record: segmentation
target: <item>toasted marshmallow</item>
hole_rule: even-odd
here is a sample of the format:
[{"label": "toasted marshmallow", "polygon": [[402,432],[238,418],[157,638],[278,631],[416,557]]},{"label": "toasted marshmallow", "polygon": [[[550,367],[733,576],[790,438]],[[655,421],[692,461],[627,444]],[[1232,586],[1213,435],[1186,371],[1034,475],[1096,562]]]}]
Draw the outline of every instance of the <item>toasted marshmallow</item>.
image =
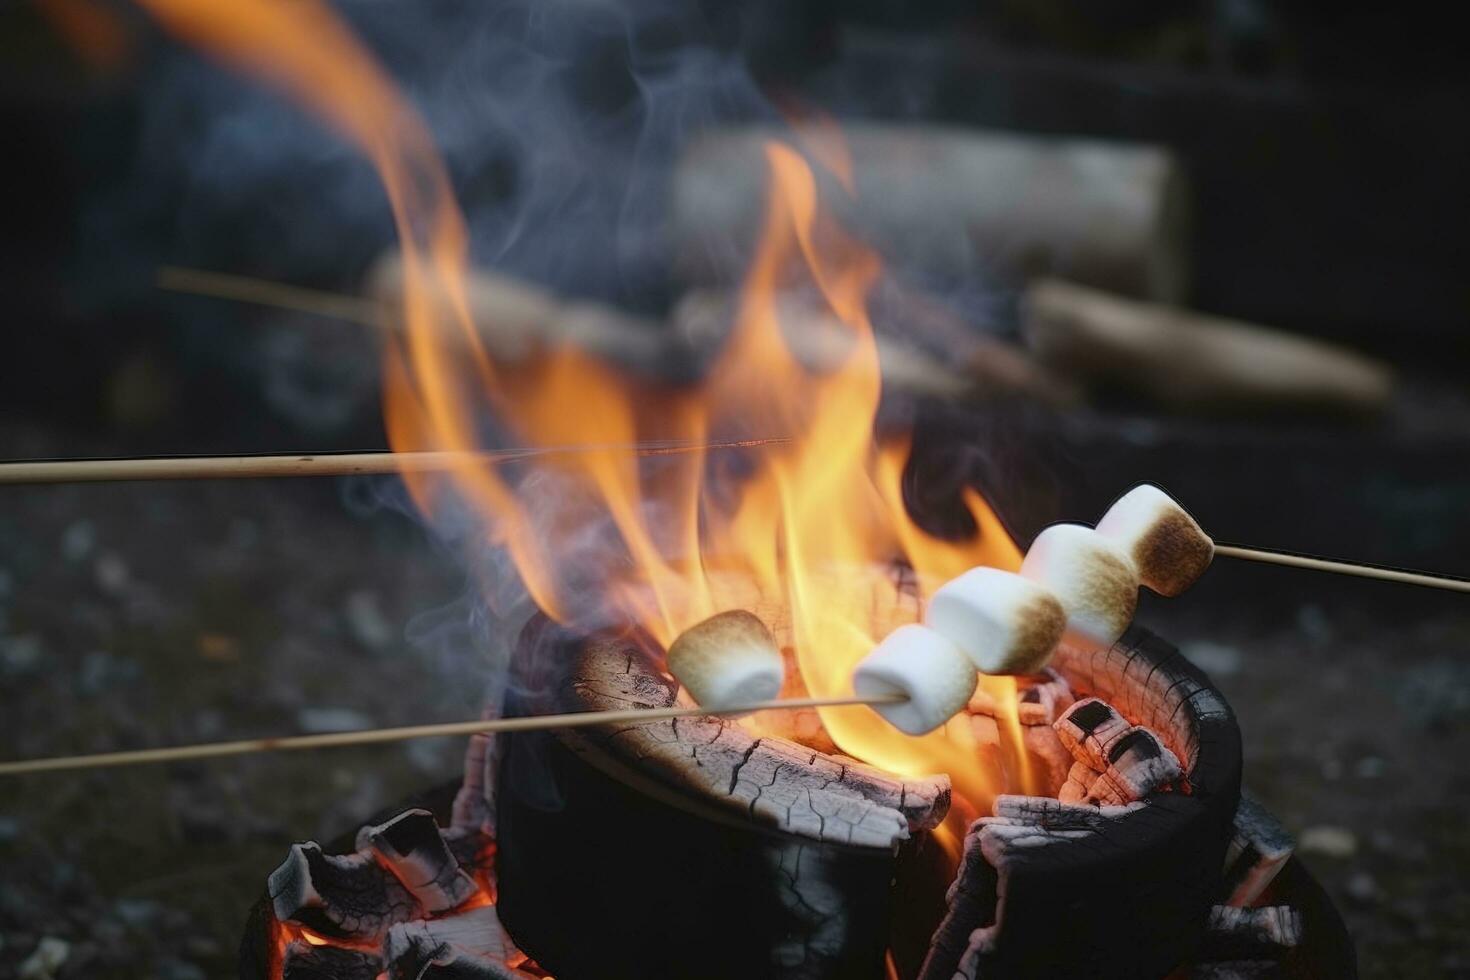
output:
[{"label": "toasted marshmallow", "polygon": [[674,640],[667,652],[668,669],[701,707],[724,708],[777,698],[782,687],[785,670],[784,660],[771,632],[758,617],[744,610],[732,610],[717,614],[691,627]]},{"label": "toasted marshmallow", "polygon": [[899,730],[911,735],[922,735],[939,727],[966,707],[977,685],[978,675],[969,657],[952,641],[930,628],[917,624],[907,624],[897,628],[857,665],[853,677],[854,692],[862,698],[898,694],[906,696],[908,701],[873,705],[873,709]]},{"label": "toasted marshmallow", "polygon": [[980,671],[990,674],[1035,674],[1047,664],[1066,626],[1066,615],[1060,602],[1042,585],[1014,573],[987,567],[975,567],[940,587],[929,601],[924,618],[925,624],[957,645]]},{"label": "toasted marshmallow", "polygon": [[1047,528],[1034,540],[1023,561],[1019,574],[1047,588],[1059,600],[1067,618],[1067,631],[1105,645],[1115,643],[1131,621],[1137,606],[1138,574],[1130,558],[1109,538],[1085,526],[1073,524],[1058,524]]},{"label": "toasted marshmallow", "polygon": [[1164,596],[1177,596],[1192,585],[1210,565],[1214,554],[1214,542],[1179,504],[1157,487],[1149,484],[1141,484],[1122,496],[1110,507],[1097,526],[1097,531],[1115,542],[1134,562],[1143,585]]}]

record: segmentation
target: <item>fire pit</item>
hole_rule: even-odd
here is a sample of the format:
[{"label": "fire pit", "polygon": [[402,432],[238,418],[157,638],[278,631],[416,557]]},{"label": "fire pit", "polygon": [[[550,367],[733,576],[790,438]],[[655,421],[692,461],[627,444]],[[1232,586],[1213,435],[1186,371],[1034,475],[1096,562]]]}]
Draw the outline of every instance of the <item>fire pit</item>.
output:
[{"label": "fire pit", "polygon": [[[347,857],[329,857],[313,844],[295,846],[254,915],[242,950],[242,977],[647,977],[953,977],[1100,976],[1127,977],[1267,975],[1341,977],[1355,973],[1350,944],[1335,911],[1307,873],[1273,839],[1269,818],[1240,797],[1240,734],[1230,708],[1204,675],[1158,637],[1136,626],[1111,648],[1062,647],[1050,676],[1027,680],[1019,696],[1027,768],[1042,794],[998,796],[994,816],[962,827],[959,842],[943,822],[953,805],[947,778],[900,776],[785,737],[754,734],[738,723],[704,718],[473,739],[453,808],[434,802],[448,826],[438,831],[428,811],[413,808],[359,832]],[[662,648],[638,629],[582,635],[537,616],[522,633],[509,713],[667,706],[678,688],[661,669]],[[1060,691],[1102,699],[1128,722],[1154,731],[1185,766],[1180,787],[1128,806],[1068,806],[1050,795],[1064,766],[1037,736],[1058,709]],[[986,704],[979,698],[960,723],[984,727]]]}]

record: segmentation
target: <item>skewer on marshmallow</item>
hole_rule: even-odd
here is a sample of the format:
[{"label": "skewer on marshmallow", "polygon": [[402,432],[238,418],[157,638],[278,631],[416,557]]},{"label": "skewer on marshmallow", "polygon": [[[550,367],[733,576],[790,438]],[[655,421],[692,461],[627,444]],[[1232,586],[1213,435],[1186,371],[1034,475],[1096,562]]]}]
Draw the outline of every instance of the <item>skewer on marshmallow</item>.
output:
[{"label": "skewer on marshmallow", "polygon": [[1058,524],[1047,528],[1034,540],[1023,561],[1020,574],[1044,587],[1057,597],[1066,614],[1068,631],[1106,645],[1116,642],[1130,623],[1136,610],[1139,574],[1128,554],[1110,538],[1093,529],[1078,524]]},{"label": "skewer on marshmallow", "polygon": [[756,615],[744,610],[732,610],[719,613],[691,627],[674,640],[667,650],[668,669],[701,707],[722,708],[769,700],[778,697],[784,681],[785,663],[771,631]]},{"label": "skewer on marshmallow", "polygon": [[1187,511],[1158,487],[1141,483],[1115,501],[1097,525],[1097,532],[1113,541],[1133,561],[1143,585],[1164,596],[1173,597],[1188,589],[1211,564],[1215,551],[1214,542]]},{"label": "skewer on marshmallow", "polygon": [[925,612],[924,623],[959,647],[980,671],[989,674],[1035,674],[1047,664],[1066,627],[1066,614],[1058,598],[1040,584],[1013,573],[989,567],[976,567],[945,584],[934,593]]},{"label": "skewer on marshmallow", "polygon": [[920,624],[907,624],[897,628],[857,665],[853,677],[854,692],[860,697],[878,697],[897,694],[907,697],[906,701],[873,705],[873,709],[899,730],[911,735],[923,735],[943,725],[967,705],[978,683],[978,674],[969,657],[951,640],[934,630]]}]

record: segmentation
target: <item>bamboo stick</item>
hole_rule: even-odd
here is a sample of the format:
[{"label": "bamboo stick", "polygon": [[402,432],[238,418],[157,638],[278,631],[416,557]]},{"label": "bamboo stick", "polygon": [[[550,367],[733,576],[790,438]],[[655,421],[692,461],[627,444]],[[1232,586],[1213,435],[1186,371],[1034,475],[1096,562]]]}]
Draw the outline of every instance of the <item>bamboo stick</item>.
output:
[{"label": "bamboo stick", "polygon": [[1384,568],[1352,562],[1323,559],[1228,545],[1215,545],[1216,555],[1250,561],[1316,570],[1393,582],[1464,592],[1470,592],[1470,581],[1442,576]]},{"label": "bamboo stick", "polygon": [[680,442],[517,448],[478,452],[447,451],[334,453],[294,455],[265,455],[16,461],[0,463],[0,485],[165,480],[310,477],[448,471],[459,466],[500,463],[530,458],[625,449],[639,456],[674,455],[701,451],[760,447],[788,443],[787,438],[768,438],[693,444]]},{"label": "bamboo stick", "polygon": [[903,694],[872,697],[803,698],[762,701],[728,708],[682,707],[616,710],[456,722],[296,736],[262,738],[149,749],[0,762],[0,777],[68,770],[104,768],[202,759],[228,756],[363,745],[432,737],[531,731],[653,721],[698,716],[729,716],[761,711],[888,704],[908,700]]}]

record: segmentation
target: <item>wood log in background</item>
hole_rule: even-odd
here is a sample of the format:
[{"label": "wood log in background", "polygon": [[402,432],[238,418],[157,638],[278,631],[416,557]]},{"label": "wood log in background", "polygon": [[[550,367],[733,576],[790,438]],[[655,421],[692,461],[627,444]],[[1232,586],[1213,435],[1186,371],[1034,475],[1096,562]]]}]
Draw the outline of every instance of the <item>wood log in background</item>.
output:
[{"label": "wood log in background", "polygon": [[[1161,147],[1083,139],[1056,139],[1003,132],[939,127],[860,124],[842,127],[853,165],[855,193],[850,195],[818,167],[824,201],[842,224],[878,250],[892,264],[944,282],[968,283],[996,274],[1013,285],[1039,275],[1058,275],[1124,294],[1177,302],[1185,297],[1188,279],[1186,206],[1182,175],[1173,157]],[[695,140],[680,160],[674,181],[673,252],[689,282],[706,285],[738,283],[746,268],[764,211],[768,170],[762,146],[772,139],[803,146],[790,132],[746,127],[715,132]]]},{"label": "wood log in background", "polygon": [[[502,919],[516,943],[551,973],[567,980],[656,976],[849,978],[882,977],[893,912],[889,886],[915,835],[939,822],[948,807],[948,778],[906,780],[776,738],[758,738],[726,721],[701,719],[580,732],[519,734],[504,740],[497,798],[499,905]],[[532,683],[513,709],[544,710],[543,697],[570,710],[610,704],[655,706],[672,703],[677,688],[655,668],[659,650],[636,632],[587,638],[536,618],[522,635],[516,662],[544,671],[559,663],[563,676],[551,689]]]},{"label": "wood log in background", "polygon": [[1092,389],[1111,391],[1179,411],[1227,414],[1313,413],[1368,416],[1382,412],[1393,392],[1393,373],[1385,364],[1327,342],[1295,336],[1286,332],[1161,305],[1137,302],[1057,279],[1034,283],[1025,296],[1024,327],[1028,343],[1045,366]]},{"label": "wood log in background", "polygon": [[[558,348],[573,347],[641,377],[660,382],[686,383],[700,379],[715,359],[729,334],[737,297],[731,290],[692,291],[675,304],[668,319],[630,315],[601,303],[564,300],[530,283],[489,270],[475,269],[466,277],[467,300],[479,341],[497,362],[513,366]],[[878,354],[886,390],[917,397],[970,400],[1018,395],[1049,402],[1068,400],[1071,394],[1063,384],[1041,371],[1025,350],[974,331],[943,310],[916,298],[897,305],[917,334],[940,334],[946,348],[943,358],[899,335],[907,329],[877,333]],[[835,370],[851,350],[851,330],[809,298],[784,295],[777,301],[783,336],[795,358],[814,373]],[[404,268],[396,255],[388,255],[372,271],[366,289],[382,303],[383,322],[396,325],[401,313]],[[453,314],[445,306],[445,322],[453,329]]]}]

